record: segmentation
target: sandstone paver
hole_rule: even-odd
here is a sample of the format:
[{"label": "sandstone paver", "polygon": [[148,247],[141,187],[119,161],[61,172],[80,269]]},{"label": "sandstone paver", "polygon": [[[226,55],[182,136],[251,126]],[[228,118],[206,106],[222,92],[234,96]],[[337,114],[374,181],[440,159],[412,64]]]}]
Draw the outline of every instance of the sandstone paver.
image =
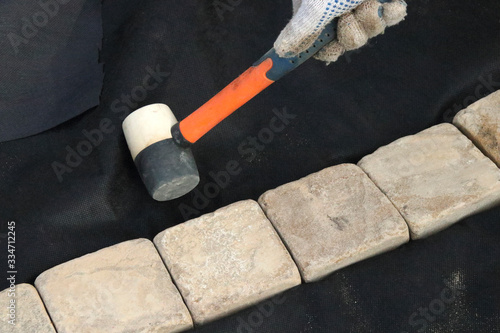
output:
[{"label": "sandstone paver", "polygon": [[334,271],[353,263],[392,249],[408,241],[409,237],[408,228],[404,220],[396,209],[360,168],[352,164],[334,166],[266,192],[260,197],[259,202],[291,252],[305,281],[315,281]]},{"label": "sandstone paver", "polygon": [[402,138],[386,146],[380,148],[372,154],[364,157],[358,164],[395,205],[408,223],[411,237],[415,239],[425,237],[447,227],[463,218],[500,203],[500,171],[492,161],[488,158],[464,135],[452,124],[440,124],[416,134]]},{"label": "sandstone paver", "polygon": [[454,119],[453,123],[463,132],[488,156],[500,167],[500,91],[497,91],[474,103],[467,108],[459,112]]},{"label": "sandstone paver", "polygon": [[59,333],[92,332],[177,332],[192,327],[192,320],[182,299],[152,242],[146,239],[137,239],[115,245],[64,263],[44,272],[36,279],[35,284]]},{"label": "sandstone paver", "polygon": [[301,283],[300,275],[296,266],[279,237],[257,203],[252,200],[244,200],[219,209],[214,212],[167,229],[156,236],[154,241],[185,301],[196,324],[211,321],[258,302]]},{"label": "sandstone paver", "polygon": [[29,332],[44,333],[56,333],[42,301],[36,289],[31,284],[19,284],[12,288],[6,289],[0,293],[0,314],[1,318],[0,323],[0,332],[7,333],[25,333]]}]

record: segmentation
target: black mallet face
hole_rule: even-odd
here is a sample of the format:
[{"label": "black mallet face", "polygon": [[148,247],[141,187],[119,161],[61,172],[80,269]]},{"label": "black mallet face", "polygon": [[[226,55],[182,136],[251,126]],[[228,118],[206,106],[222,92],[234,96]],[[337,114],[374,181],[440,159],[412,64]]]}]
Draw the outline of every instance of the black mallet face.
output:
[{"label": "black mallet face", "polygon": [[139,109],[130,114],[123,122],[123,128],[128,146],[140,175],[149,193],[155,200],[162,201],[175,199],[186,194],[195,188],[199,182],[199,176],[194,158],[189,148],[184,148],[177,145],[172,138],[171,131],[172,126],[178,122],[169,107],[163,104],[152,104]]}]

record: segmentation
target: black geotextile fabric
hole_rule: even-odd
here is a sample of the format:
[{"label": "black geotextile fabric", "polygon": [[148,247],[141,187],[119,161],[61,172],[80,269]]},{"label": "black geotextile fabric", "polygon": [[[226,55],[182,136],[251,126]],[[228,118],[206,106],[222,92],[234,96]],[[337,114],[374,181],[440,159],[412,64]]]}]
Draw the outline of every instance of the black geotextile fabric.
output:
[{"label": "black geotextile fabric", "polygon": [[[265,1],[213,1],[115,0],[103,2],[103,47],[100,59],[104,64],[105,77],[99,106],[53,129],[34,136],[0,144],[0,259],[6,276],[8,221],[15,221],[17,282],[33,282],[38,274],[58,264],[120,242],[141,237],[152,239],[161,230],[242,199],[257,199],[264,191],[336,164],[356,161],[381,146],[450,119],[458,110],[500,87],[500,3],[496,0],[471,1],[411,0],[407,20],[373,40],[366,48],[346,55],[328,67],[313,59],[266,90],[209,133],[193,147],[202,180],[196,191],[171,202],[156,202],[149,197],[130,158],[120,125],[125,115],[140,106],[159,102],[168,104],[179,119],[184,118],[253,63],[268,50],[292,13],[290,0]],[[337,271],[319,282],[300,285],[273,299],[196,329],[200,332],[387,332],[500,332],[500,207],[466,219],[435,235]],[[290,114],[284,129],[263,143],[254,141],[262,129],[268,128],[275,113]],[[228,164],[240,166],[227,184],[211,185],[213,176],[227,169]],[[0,289],[8,287],[7,279],[1,278]],[[206,197],[205,187],[213,190]]]},{"label": "black geotextile fabric", "polygon": [[0,3],[0,142],[21,138],[36,134],[60,124],[99,104],[99,100],[103,79],[103,70],[98,58],[102,38],[101,5],[99,1],[74,0],[5,0]]}]

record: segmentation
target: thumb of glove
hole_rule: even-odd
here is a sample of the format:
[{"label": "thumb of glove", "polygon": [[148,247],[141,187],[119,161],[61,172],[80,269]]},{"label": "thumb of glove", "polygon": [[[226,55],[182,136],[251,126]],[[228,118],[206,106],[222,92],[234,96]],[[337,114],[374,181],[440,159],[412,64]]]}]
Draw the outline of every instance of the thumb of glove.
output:
[{"label": "thumb of glove", "polygon": [[335,18],[355,8],[366,0],[294,0],[293,4],[295,13],[291,20],[281,32],[274,44],[274,47],[278,55],[282,57],[292,57],[309,48],[327,24]]}]

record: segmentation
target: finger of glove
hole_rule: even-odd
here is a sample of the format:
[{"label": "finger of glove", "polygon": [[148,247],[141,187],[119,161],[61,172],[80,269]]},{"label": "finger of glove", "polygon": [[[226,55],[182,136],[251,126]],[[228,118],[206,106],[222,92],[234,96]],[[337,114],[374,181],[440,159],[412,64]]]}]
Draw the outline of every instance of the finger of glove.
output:
[{"label": "finger of glove", "polygon": [[301,5],[291,20],[281,32],[274,44],[274,47],[278,55],[284,57],[290,57],[294,56],[310,47],[327,24],[333,19],[351,10],[363,2],[365,0],[340,0],[336,1],[328,0],[302,0]]},{"label": "finger of glove", "polygon": [[[350,14],[344,14],[339,21],[338,28],[337,30],[344,42],[347,40],[350,47],[358,47],[364,45],[370,36],[373,36],[381,32],[385,29],[385,23],[382,19],[382,5],[376,0],[368,0],[357,7],[354,13],[354,19],[359,23],[353,29],[351,25],[346,24],[344,17]],[[324,46],[313,58],[324,61],[328,64],[337,61],[339,57],[345,53],[346,49],[342,43],[337,39]],[[352,21],[353,17],[351,15],[346,21]],[[348,32],[344,30],[348,28]]]},{"label": "finger of glove", "polygon": [[347,13],[340,17],[338,24],[338,30],[337,34],[338,40],[347,51],[356,49],[362,46],[367,43],[368,39],[368,35],[364,30],[361,24],[357,20],[353,13]]},{"label": "finger of glove", "polygon": [[[388,7],[384,6],[382,11],[373,4],[369,3],[373,0],[369,0],[356,8],[354,15],[356,19],[363,28],[367,37],[369,36],[373,37],[385,31],[380,28],[383,26],[389,26],[385,20],[386,17],[390,18],[391,25],[394,25],[402,21],[406,15],[407,6],[404,1],[394,0],[390,3],[382,3]],[[335,40],[328,44],[315,55],[315,59],[323,61],[327,63],[327,65],[338,60],[339,57],[346,51],[343,45],[337,40]],[[351,32],[343,31],[342,30],[346,29],[344,25],[338,27],[339,35],[346,35]],[[382,20],[381,26],[377,21],[376,17]],[[362,19],[369,16],[370,20],[364,20]],[[345,38],[347,41],[353,38]],[[360,47],[365,44],[358,46]]]},{"label": "finger of glove", "polygon": [[320,60],[326,62],[327,65],[338,60],[338,58],[344,54],[345,53],[345,49],[342,45],[338,40],[334,40],[326,45],[317,53],[314,56],[315,59]]},{"label": "finger of glove", "polygon": [[383,18],[386,23],[389,27],[397,24],[405,18],[407,14],[407,3],[403,0],[394,0],[383,4],[384,11],[383,12]]},{"label": "finger of glove", "polygon": [[384,8],[381,3],[377,0],[368,0],[356,8],[354,12],[354,16],[365,32],[368,38],[371,38],[380,34],[383,33],[386,27],[386,23],[383,18]]}]

